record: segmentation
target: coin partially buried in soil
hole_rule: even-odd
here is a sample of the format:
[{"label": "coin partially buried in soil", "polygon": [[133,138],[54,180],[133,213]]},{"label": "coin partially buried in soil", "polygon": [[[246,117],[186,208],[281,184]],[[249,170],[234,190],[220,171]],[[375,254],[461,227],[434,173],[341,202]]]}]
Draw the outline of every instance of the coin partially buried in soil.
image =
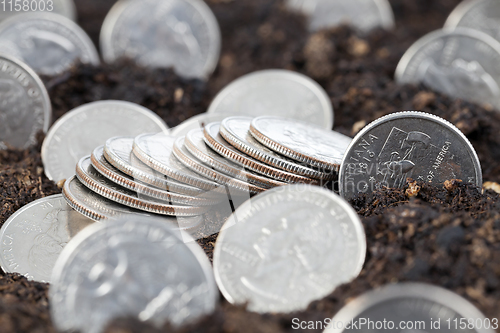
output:
[{"label": "coin partially buried in soil", "polygon": [[482,175],[480,163],[475,150],[463,133],[453,125],[445,120],[436,116],[421,112],[408,111],[391,114],[381,118],[369,124],[355,137],[344,155],[339,175],[340,192],[343,197],[348,200],[361,193],[369,193],[383,186],[391,188],[402,188],[408,178],[442,185],[446,180],[459,179],[465,182],[474,184],[480,188],[482,184]]}]

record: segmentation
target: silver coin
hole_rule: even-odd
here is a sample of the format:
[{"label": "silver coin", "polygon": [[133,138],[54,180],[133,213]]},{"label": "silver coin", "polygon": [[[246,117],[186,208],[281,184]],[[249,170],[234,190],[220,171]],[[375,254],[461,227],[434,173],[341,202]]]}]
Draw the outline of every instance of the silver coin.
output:
[{"label": "silver coin", "polygon": [[204,315],[209,314],[215,310],[218,294],[210,264],[204,252],[188,235],[180,234],[160,220],[129,216],[116,221],[109,221],[103,224],[90,227],[79,234],[66,246],[57,262],[53,272],[49,295],[53,323],[59,331],[78,331],[84,333],[94,333],[103,332],[107,324],[113,319],[123,317],[133,317],[160,327],[167,321],[176,326],[192,322]]},{"label": "silver coin", "polygon": [[51,13],[28,13],[20,15],[16,15],[0,23],[0,52],[11,55],[25,62],[39,74],[50,75],[56,75],[62,73],[78,61],[98,65],[100,61],[96,48],[84,31],[74,22],[60,15]]},{"label": "silver coin", "polygon": [[185,143],[187,150],[204,163],[219,171],[238,179],[245,181],[263,188],[269,188],[286,185],[287,183],[278,181],[267,177],[262,176],[256,173],[247,171],[242,167],[237,164],[233,163],[217,153],[206,145],[204,138],[204,133],[203,129],[192,129],[187,135],[185,139]]},{"label": "silver coin", "polygon": [[321,86],[311,79],[301,74],[285,70],[263,70],[246,75],[234,81],[223,89],[212,102],[207,113],[229,113],[255,117],[265,115],[274,115],[297,119],[313,123],[324,128],[330,129],[333,127],[334,117],[333,109],[330,99]]},{"label": "silver coin", "polygon": [[[73,0],[31,0],[28,5],[19,1],[18,2],[12,1],[5,1],[5,3],[0,3],[0,22],[12,16],[17,15],[28,12],[46,12],[59,14],[65,16],[65,17],[74,21],[76,20],[77,13],[75,5]],[[21,11],[17,10],[21,7]]]},{"label": "silver coin", "polygon": [[250,132],[250,128],[253,118],[247,117],[231,117],[223,120],[220,129],[220,133],[223,138],[235,147],[241,151],[265,163],[286,171],[301,175],[307,177],[324,180],[330,180],[334,179],[336,175],[331,172],[322,172],[300,164],[295,161],[277,153],[255,139]]},{"label": "silver coin", "polygon": [[101,48],[106,62],[112,62],[121,57],[128,57],[145,66],[156,67],[174,67],[175,71],[182,76],[190,78],[206,78],[213,72],[218,63],[221,44],[221,38],[217,20],[207,5],[202,0],[172,0],[167,2],[160,0],[121,0],[111,10],[105,20],[101,32]]},{"label": "silver coin", "polygon": [[310,16],[309,21],[309,30],[313,31],[338,26],[342,24],[349,24],[362,31],[365,32],[381,27],[389,30],[395,26],[394,15],[390,3],[386,0],[287,0],[286,4],[292,9],[300,11]]},{"label": "silver coin", "polygon": [[352,140],[351,138],[337,132],[320,128],[307,123],[301,122],[295,120],[268,116],[255,118],[252,122],[250,128],[250,133],[255,139],[271,149],[280,153],[292,159],[321,168],[324,174],[328,174],[328,170],[338,170],[345,152]]},{"label": "silver coin", "polygon": [[134,138],[120,137],[115,137],[107,140],[104,149],[104,155],[107,161],[119,170],[135,179],[162,189],[181,194],[200,197],[207,192],[201,189],[182,183],[178,182],[160,173],[149,167],[139,160],[132,152],[134,140]]},{"label": "silver coin", "polygon": [[216,281],[224,297],[231,303],[242,304],[248,302],[248,310],[256,312],[291,312],[305,309],[311,301],[320,299],[329,294],[338,286],[355,278],[361,270],[365,259],[366,243],[364,230],[357,214],[342,198],[330,191],[319,187],[308,185],[291,185],[273,189],[263,193],[248,201],[236,210],[225,223],[218,237],[214,251],[214,268]]},{"label": "silver coin", "polygon": [[57,181],[71,177],[74,173],[76,163],[84,156],[89,155],[96,147],[105,143],[108,138],[123,135],[134,136],[146,132],[153,132],[168,131],[167,127],[161,118],[151,111],[136,104],[122,101],[100,101],[83,105],[67,113],[52,126],[43,142],[41,154],[46,176],[52,180]]},{"label": "silver coin", "polygon": [[[372,332],[376,331],[387,332],[393,331],[402,332],[460,332],[493,333],[491,322],[471,303],[457,294],[440,287],[422,283],[399,283],[397,284],[387,285],[361,295],[348,303],[334,316],[329,326],[322,332],[326,333],[355,332]],[[376,327],[376,329],[367,325],[368,320]],[[466,324],[465,329],[461,327],[464,320]],[[469,319],[473,324],[474,328],[470,328]],[[485,328],[487,321],[489,327]]]},{"label": "silver coin", "polygon": [[78,163],[76,170],[76,175],[80,182],[93,191],[106,198],[127,206],[151,213],[173,216],[195,216],[205,213],[210,209],[207,207],[201,207],[189,206],[170,204],[170,202],[139,195],[135,192],[127,189],[111,181],[102,175],[92,166],[90,156],[82,158]]},{"label": "silver coin", "polygon": [[59,194],[34,201],[18,210],[4,223],[0,231],[0,262],[4,272],[17,272],[32,280],[49,283],[53,267],[60,253],[68,242],[72,238],[81,230],[94,222],[75,211],[67,204],[63,197]]},{"label": "silver coin", "polygon": [[186,120],[177,126],[171,129],[170,135],[177,137],[186,136],[191,130],[198,129],[203,129],[205,125],[215,122],[220,122],[231,115],[227,114],[213,114],[203,113],[198,115],[197,115]]},{"label": "silver coin", "polygon": [[1,103],[0,112],[0,150],[5,149],[9,146],[20,149],[25,149],[31,145],[36,144],[36,134],[40,131],[46,132],[50,126],[52,115],[52,111],[50,99],[46,89],[43,83],[36,73],[25,64],[18,60],[9,56],[0,54],[0,99]]},{"label": "silver coin", "polygon": [[173,147],[175,142],[175,138],[167,135],[159,134],[144,134],[135,138],[133,148],[134,154],[144,163],[161,173],[184,183],[197,187],[206,191],[225,193],[225,187],[213,181],[201,176],[185,167],[173,154]]},{"label": "silver coin", "polygon": [[467,0],[460,3],[450,15],[445,24],[445,28],[449,28],[453,29],[459,27],[471,28],[488,34],[498,40],[500,40],[500,4],[495,0]]},{"label": "silver coin", "polygon": [[405,185],[407,178],[438,184],[443,184],[446,180],[459,179],[467,183],[471,183],[481,188],[482,184],[482,174],[479,160],[473,147],[460,130],[445,120],[433,115],[420,112],[407,111],[388,115],[371,123],[358,133],[345,153],[339,173],[340,192],[342,196],[348,200],[361,193],[369,193],[383,186],[390,188],[401,188]]},{"label": "silver coin", "polygon": [[426,35],[411,46],[402,58],[396,70],[395,76],[398,83],[405,84],[423,83],[428,87],[449,96],[483,104],[489,104],[500,111],[500,67],[496,65],[500,60],[500,42],[482,32],[464,28],[458,28],[454,30],[439,30]]}]

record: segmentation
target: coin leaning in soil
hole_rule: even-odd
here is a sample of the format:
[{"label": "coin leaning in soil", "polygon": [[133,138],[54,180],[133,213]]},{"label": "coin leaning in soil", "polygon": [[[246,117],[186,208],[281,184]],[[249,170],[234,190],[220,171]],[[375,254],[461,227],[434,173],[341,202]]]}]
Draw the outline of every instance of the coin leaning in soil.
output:
[{"label": "coin leaning in soil", "polygon": [[265,115],[274,115],[297,119],[312,123],[327,129],[332,129],[334,121],[333,108],[329,97],[322,87],[309,77],[292,71],[275,69],[258,71],[248,74],[234,81],[228,85],[214,98],[207,112],[210,114],[215,113],[221,113],[254,117]]},{"label": "coin leaning in soil", "polygon": [[[441,287],[423,283],[412,283],[407,282],[387,285],[365,293],[352,300],[339,311],[330,321],[331,325],[325,329],[323,333],[339,333],[349,331],[368,332],[375,331],[365,324],[361,325],[362,322],[370,322],[378,326],[375,330],[386,331],[397,330],[399,324],[412,325],[414,329],[407,329],[402,331],[421,332],[435,331],[490,333],[495,332],[492,323],[470,302],[458,295]],[[464,319],[467,324],[466,329],[461,328]],[[351,329],[345,328],[349,324]],[[472,320],[473,327],[469,326]],[[412,309],[407,311],[401,309]]]},{"label": "coin leaning in soil", "polygon": [[415,84],[422,83],[432,89],[454,98],[458,98],[482,104],[487,104],[500,111],[500,69],[497,65],[500,61],[500,42],[483,32],[467,28],[457,28],[452,30],[440,30],[432,32],[423,37],[413,44],[402,57],[397,67],[395,74],[396,81],[401,84]]},{"label": "coin leaning in soil", "polygon": [[39,131],[47,132],[51,123],[52,115],[52,109],[50,99],[44,84],[37,74],[26,64],[8,55],[0,55],[0,66],[2,70],[0,73],[0,97],[2,101],[2,107],[0,110],[0,150],[10,147],[21,149],[25,149],[37,143],[36,136]]},{"label": "coin leaning in soil", "polygon": [[87,228],[70,241],[62,252],[54,267],[49,294],[51,316],[55,327],[61,331],[78,331],[84,333],[102,332],[111,320],[123,317],[132,317],[159,327],[168,322],[175,327],[192,322],[201,317],[209,314],[215,310],[218,294],[210,264],[206,256],[199,246],[187,235],[175,230],[163,221],[140,216],[127,216]]},{"label": "coin leaning in soil", "polygon": [[9,54],[24,61],[37,73],[52,76],[60,74],[78,62],[99,65],[100,59],[97,51],[93,43],[84,30],[71,20],[61,15],[48,12],[28,13],[13,16],[0,23],[0,41],[2,53]]},{"label": "coin leaning in soil", "polygon": [[67,113],[54,124],[49,131],[43,143],[41,153],[45,174],[51,180],[57,181],[70,178],[74,173],[74,168],[77,162],[83,157],[90,154],[98,146],[102,145],[108,138],[118,136],[133,136],[148,132],[168,131],[168,127],[160,117],[153,112],[137,104],[123,101],[100,101],[83,105]]},{"label": "coin leaning in soil", "polygon": [[338,286],[355,278],[361,270],[365,259],[366,243],[364,229],[357,214],[345,200],[328,190],[316,186],[300,184],[283,186],[265,192],[248,201],[237,209],[225,223],[217,239],[214,251],[214,268],[216,281],[223,295],[232,304],[247,304],[247,310],[262,313],[287,313],[305,309],[311,301],[319,299],[329,294]]},{"label": "coin leaning in soil", "polygon": [[[106,62],[112,62],[122,57],[132,58],[143,66],[167,68],[172,66],[179,75],[189,78],[207,78],[214,70],[218,63],[221,45],[221,33],[216,18],[204,1],[198,0],[172,0],[167,3],[161,0],[153,0],[129,1],[123,0],[116,3],[107,16],[102,27],[100,41],[103,57]],[[155,31],[154,35],[150,31]]]},{"label": "coin leaning in soil", "polygon": [[339,167],[345,152],[352,140],[351,138],[337,132],[323,129],[307,123],[290,119],[271,116],[256,117],[251,123],[250,133],[256,140],[269,148],[294,160],[319,168],[322,173],[327,174],[332,174],[332,171],[337,171]]},{"label": "coin leaning in soil", "polygon": [[481,188],[482,184],[482,175],[480,163],[475,150],[462,132],[453,125],[445,120],[436,116],[421,112],[408,111],[391,114],[374,121],[368,125],[355,137],[344,155],[339,175],[340,193],[347,201],[361,193],[370,193],[383,187],[394,188],[401,188],[406,184],[408,177],[419,181],[430,182],[436,185],[442,184],[447,180],[458,179],[464,182],[473,184]]},{"label": "coin leaning in soil", "polygon": [[0,230],[0,249],[3,254],[0,258],[0,262],[4,272],[15,272],[23,275],[32,280],[49,283],[53,267],[60,253],[70,239],[75,236],[78,232],[94,222],[94,221],[73,210],[66,202],[61,194],[58,194],[33,201],[15,212],[2,226]]}]

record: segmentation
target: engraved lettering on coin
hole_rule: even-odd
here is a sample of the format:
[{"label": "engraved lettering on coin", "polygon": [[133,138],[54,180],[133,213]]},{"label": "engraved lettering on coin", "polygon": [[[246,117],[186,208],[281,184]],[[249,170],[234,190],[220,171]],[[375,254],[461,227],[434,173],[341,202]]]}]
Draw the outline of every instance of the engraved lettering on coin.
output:
[{"label": "engraved lettering on coin", "polygon": [[121,57],[127,57],[135,60],[143,65],[153,67],[169,67],[173,66],[177,73],[185,77],[194,77],[203,78],[212,73],[218,62],[221,41],[220,32],[216,18],[206,4],[199,0],[173,0],[167,2],[160,0],[126,1],[122,0],[115,5],[108,15],[103,25],[101,36],[101,45],[104,59],[108,62],[112,62]]},{"label": "engraved lettering on coin", "polygon": [[332,292],[337,286],[354,278],[359,274],[365,259],[366,244],[364,230],[356,213],[345,201],[331,191],[310,185],[291,185],[273,189],[259,195],[248,201],[236,210],[225,223],[218,237],[214,252],[214,267],[217,284],[225,298],[231,303],[240,304],[248,302],[248,310],[258,312],[291,312],[305,309],[310,302],[321,298]]},{"label": "engraved lettering on coin", "polygon": [[99,56],[91,40],[77,24],[70,20],[57,14],[45,13],[28,13],[14,16],[0,23],[0,52],[11,55],[25,62],[39,74],[54,75],[61,73],[70,67],[77,61],[99,65]]},{"label": "engraved lettering on coin", "polygon": [[288,70],[263,70],[246,75],[234,81],[223,89],[215,98],[209,108],[208,113],[228,113],[254,117],[266,115],[271,115],[291,118],[313,123],[323,128],[332,129],[334,120],[333,108],[328,96],[321,86],[311,79],[303,75]]},{"label": "engraved lettering on coin", "polygon": [[467,139],[455,126],[436,116],[420,112],[400,112],[378,119],[367,126],[354,138],[343,159],[339,176],[341,195],[348,200],[360,193],[369,193],[384,186],[391,188],[402,188],[408,178],[435,184],[442,184],[445,180],[459,179],[466,183],[471,183],[481,187],[482,183],[482,174],[479,160],[474,149]]},{"label": "engraved lettering on coin", "polygon": [[396,80],[402,84],[414,84],[423,83],[428,87],[449,96],[483,104],[488,104],[500,110],[500,70],[497,65],[500,60],[500,42],[482,32],[464,28],[459,28],[453,31],[443,30],[433,32],[425,36],[415,43],[405,54],[398,65],[396,72]]},{"label": "engraved lettering on coin", "polygon": [[21,208],[4,223],[0,232],[0,246],[1,254],[0,261],[5,272],[17,272],[31,279],[42,282],[49,282],[54,265],[60,253],[69,240],[93,221],[70,208],[61,195],[56,195],[37,200]]}]

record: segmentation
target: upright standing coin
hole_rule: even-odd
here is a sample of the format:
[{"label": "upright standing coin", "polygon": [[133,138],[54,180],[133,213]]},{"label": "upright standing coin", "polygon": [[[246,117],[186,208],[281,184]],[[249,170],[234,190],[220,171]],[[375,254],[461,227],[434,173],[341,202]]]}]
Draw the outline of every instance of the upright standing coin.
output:
[{"label": "upright standing coin", "polygon": [[51,13],[28,13],[14,16],[0,23],[0,52],[6,53],[24,61],[39,74],[54,75],[61,73],[78,61],[98,65],[100,61],[97,51],[93,43],[83,30],[74,22],[60,15]]},{"label": "upright standing coin", "polygon": [[101,33],[101,47],[105,61],[112,62],[121,57],[126,57],[134,59],[142,65],[153,67],[169,67],[173,66],[177,73],[185,77],[205,78],[211,74],[218,64],[221,42],[220,32],[216,18],[206,4],[200,0],[173,0],[166,2],[162,0],[121,0],[110,11],[104,22]]},{"label": "upright standing coin", "polygon": [[221,124],[220,131],[221,136],[232,145],[241,151],[265,163],[286,171],[312,178],[330,180],[334,178],[333,172],[323,172],[315,170],[305,165],[300,164],[279,154],[262,144],[253,137],[250,132],[250,126],[253,118],[247,117],[231,117],[223,120]]},{"label": "upright standing coin", "polygon": [[49,293],[52,320],[59,331],[78,331],[84,333],[102,332],[111,320],[122,317],[133,317],[160,327],[167,321],[176,326],[189,323],[215,310],[218,294],[208,259],[199,246],[188,236],[175,231],[161,220],[135,216],[127,216],[119,220],[93,226],[83,231],[72,240],[63,251],[55,266]]},{"label": "upright standing coin", "polygon": [[311,79],[301,74],[285,70],[263,70],[246,75],[234,81],[223,89],[212,102],[207,113],[236,113],[246,116],[274,115],[292,118],[310,122],[327,129],[332,129],[334,120],[333,108],[328,96],[321,86]]},{"label": "upright standing coin", "polygon": [[480,162],[473,147],[461,131],[447,121],[436,116],[420,112],[407,111],[388,115],[373,122],[364,128],[352,141],[343,158],[339,176],[340,192],[343,197],[348,200],[360,193],[369,193],[383,186],[390,188],[402,188],[408,178],[442,185],[446,180],[459,179],[465,182],[474,184],[480,188],[482,184],[482,176]]},{"label": "upright standing coin", "polygon": [[75,211],[67,204],[61,194],[37,200],[21,208],[4,223],[0,231],[0,249],[1,253],[0,262],[4,272],[17,272],[30,279],[42,282],[49,282],[54,265],[60,253],[69,240],[85,227],[94,222]]},{"label": "upright standing coin", "polygon": [[423,37],[410,47],[401,60],[396,70],[396,80],[401,84],[422,83],[430,88],[453,97],[480,103],[486,103],[500,110],[500,69],[497,65],[500,61],[500,42],[482,32],[464,28],[458,28],[454,30],[442,30],[433,32]]},{"label": "upright standing coin", "polygon": [[271,149],[290,158],[320,168],[325,174],[330,170],[338,170],[345,152],[352,140],[351,138],[337,132],[322,129],[316,126],[290,119],[275,117],[266,116],[255,118],[250,127],[250,132],[255,138],[255,139]]},{"label": "upright standing coin", "polygon": [[467,0],[460,3],[450,15],[445,23],[445,27],[453,29],[459,27],[471,28],[488,34],[498,40],[500,40],[500,3],[495,0]]},{"label": "upright standing coin", "polygon": [[23,10],[27,8],[26,7],[26,3],[23,3],[21,8],[23,11],[20,12],[15,9],[19,7],[20,2],[17,2],[17,7],[15,1],[7,1],[4,3],[0,3],[0,22],[12,16],[17,15],[28,12],[46,12],[59,14],[64,16],[71,20],[75,21],[77,14],[75,5],[73,0],[37,0],[35,1],[30,1],[28,10]]},{"label": "upright standing coin", "polygon": [[287,4],[290,8],[301,11],[310,16],[309,30],[316,31],[321,29],[334,27],[343,24],[347,23],[364,32],[367,32],[376,28],[381,27],[387,29],[393,28],[395,24],[394,19],[394,15],[390,3],[386,0],[288,0]]},{"label": "upright standing coin", "polygon": [[[432,331],[470,333],[493,333],[491,322],[470,302],[456,294],[443,288],[423,283],[399,283],[382,287],[361,295],[348,303],[334,316],[329,327],[323,333],[360,332],[372,332],[376,331],[387,332],[393,331],[404,332],[428,332]],[[378,326],[375,330],[366,323],[372,323]],[[408,328],[401,330],[401,322]],[[412,330],[406,325],[412,325]],[[464,328],[463,323],[467,323]]]},{"label": "upright standing coin", "polygon": [[76,163],[84,156],[89,155],[96,147],[105,143],[108,138],[123,135],[134,136],[146,132],[153,132],[168,131],[167,127],[161,118],[151,111],[133,103],[118,101],[100,101],[83,105],[69,112],[62,117],[52,126],[43,143],[41,153],[46,175],[49,179],[57,181],[71,177],[74,173]]},{"label": "upright standing coin", "polygon": [[257,312],[291,312],[305,309],[310,302],[324,297],[329,294],[338,286],[355,278],[361,270],[365,259],[366,243],[364,229],[355,211],[339,196],[328,190],[309,185],[294,185],[276,188],[263,193],[248,201],[236,210],[225,223],[218,237],[214,251],[214,268],[216,281],[224,297],[231,303],[242,304],[248,302],[248,309]]},{"label": "upright standing coin", "polygon": [[51,103],[46,88],[36,73],[25,64],[9,56],[0,54],[0,149],[6,149],[8,145],[20,149],[24,149],[36,143],[36,134],[40,131],[46,132],[50,126],[52,114]]}]

